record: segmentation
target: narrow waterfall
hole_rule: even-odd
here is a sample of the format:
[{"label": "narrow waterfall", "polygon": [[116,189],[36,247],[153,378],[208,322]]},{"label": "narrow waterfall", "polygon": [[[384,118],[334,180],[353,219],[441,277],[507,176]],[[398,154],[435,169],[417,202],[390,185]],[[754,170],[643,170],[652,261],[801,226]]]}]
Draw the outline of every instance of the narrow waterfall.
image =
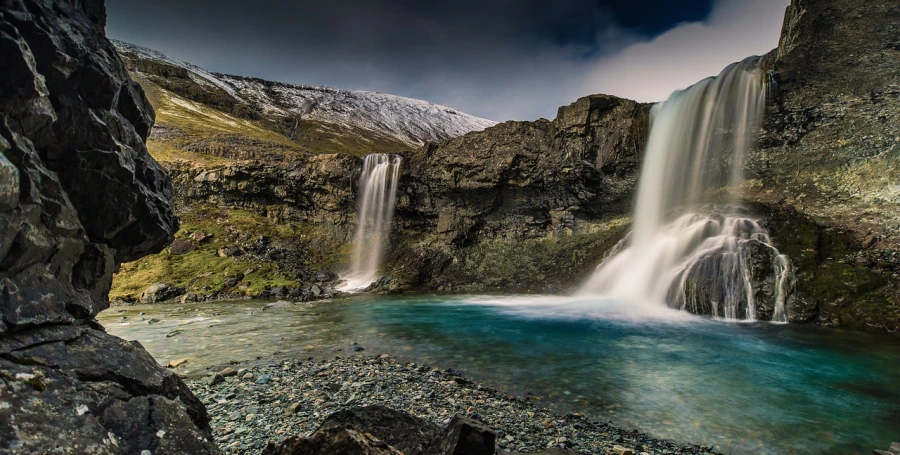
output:
[{"label": "narrow waterfall", "polygon": [[363,289],[376,280],[383,252],[389,237],[395,202],[402,158],[396,155],[382,154],[372,154],[364,157],[359,183],[359,200],[358,223],[354,243],[354,252],[350,269],[343,277],[345,283],[341,290],[349,291]]},{"label": "narrow waterfall", "polygon": [[[743,177],[745,157],[759,128],[766,97],[766,76],[759,57],[753,57],[727,67],[719,76],[707,79],[674,94],[665,102],[655,105],[651,112],[651,130],[640,178],[632,232],[611,251],[580,291],[584,294],[604,294],[642,304],[657,305],[661,303],[696,313],[734,319],[752,320],[761,314],[774,321],[786,322],[785,299],[791,277],[790,261],[773,247],[765,229],[737,206],[736,195]],[[758,299],[762,286],[768,286],[765,302]],[[722,196],[726,187],[731,190],[731,198]]]}]

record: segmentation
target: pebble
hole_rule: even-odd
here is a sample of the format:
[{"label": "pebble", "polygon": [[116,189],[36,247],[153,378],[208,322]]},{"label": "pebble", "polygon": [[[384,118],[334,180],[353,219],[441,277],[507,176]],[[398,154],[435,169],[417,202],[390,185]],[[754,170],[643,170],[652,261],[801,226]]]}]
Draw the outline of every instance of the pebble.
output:
[{"label": "pebble", "polygon": [[227,367],[222,370],[219,374],[224,377],[230,377],[235,376],[237,375],[237,371],[232,368],[228,367]]},{"label": "pebble", "polygon": [[217,373],[210,377],[208,385],[210,386],[214,386],[225,382],[225,380],[224,376],[218,373]]},{"label": "pebble", "polygon": [[[442,370],[381,356],[353,356],[316,361],[308,360],[267,365],[252,365],[229,374],[248,379],[269,377],[267,384],[230,381],[213,385],[206,378],[188,379],[187,384],[207,407],[216,440],[225,454],[260,453],[269,440],[277,442],[294,435],[309,435],[328,415],[349,407],[379,404],[406,411],[437,423],[447,422],[455,414],[481,420],[497,432],[498,445],[517,452],[535,452],[550,447],[568,448],[578,453],[618,454],[617,447],[633,455],[636,451],[627,447],[636,447],[651,455],[674,453],[683,454],[710,453],[712,449],[654,438],[633,430],[627,430],[577,414],[562,414],[537,406],[532,399],[511,396],[465,379],[451,370]],[[218,373],[225,378],[227,368]]]},{"label": "pebble", "polygon": [[187,359],[183,358],[179,358],[181,359],[170,360],[172,361],[168,362],[166,366],[169,368],[175,368],[183,364],[187,363]]}]

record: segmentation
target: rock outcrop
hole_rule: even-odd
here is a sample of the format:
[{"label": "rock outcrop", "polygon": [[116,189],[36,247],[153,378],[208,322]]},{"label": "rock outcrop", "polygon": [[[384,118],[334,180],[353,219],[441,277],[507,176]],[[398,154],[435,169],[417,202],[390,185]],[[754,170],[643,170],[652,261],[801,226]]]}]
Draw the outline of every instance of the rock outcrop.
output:
[{"label": "rock outcrop", "polygon": [[0,5],[0,60],[5,64],[0,84],[0,281],[0,452],[43,454],[64,451],[79,453],[219,453],[211,438],[206,410],[176,375],[160,368],[142,346],[107,335],[93,318],[106,307],[113,272],[119,263],[157,252],[170,242],[179,225],[171,208],[172,188],[167,175],[148,154],[143,142],[153,125],[154,114],[140,87],[132,81],[104,33],[106,12],[103,1],[1,0]]},{"label": "rock outcrop", "polygon": [[893,2],[860,2],[849,0],[793,0],[788,8],[779,47],[774,51],[773,88],[759,149],[751,156],[746,199],[767,206],[762,212],[770,218],[769,227],[782,252],[789,254],[798,272],[798,300],[791,319],[872,330],[900,331],[900,186],[900,165],[900,5]]},{"label": "rock outcrop", "polygon": [[421,156],[413,156],[406,192],[409,201],[401,201],[397,216],[426,222],[448,243],[464,246],[488,239],[524,239],[571,233],[579,219],[597,219],[605,215],[629,213],[638,164],[647,135],[649,106],[610,96],[597,95],[583,98],[568,106],[561,107],[555,121],[511,122],[426,147]]}]

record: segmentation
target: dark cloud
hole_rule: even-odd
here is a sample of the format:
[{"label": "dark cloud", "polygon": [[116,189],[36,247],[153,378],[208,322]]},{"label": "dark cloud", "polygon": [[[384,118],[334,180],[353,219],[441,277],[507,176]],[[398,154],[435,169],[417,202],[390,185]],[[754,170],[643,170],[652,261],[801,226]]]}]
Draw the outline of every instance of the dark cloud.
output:
[{"label": "dark cloud", "polygon": [[[556,107],[590,93],[606,92],[648,101],[664,98],[667,92],[712,74],[707,67],[721,68],[734,60],[775,47],[781,14],[788,0],[605,0],[578,0],[551,2],[538,0],[459,0],[452,2],[349,0],[303,2],[280,0],[235,1],[167,0],[144,1],[108,0],[108,32],[109,36],[152,48],[215,71],[259,77],[281,81],[380,91],[429,100],[495,120],[553,117]],[[684,46],[701,46],[706,54],[702,63],[686,57],[684,64],[669,69],[652,63],[674,58],[654,51],[679,54],[691,51]],[[630,72],[629,68],[680,75],[665,82]],[[614,78],[648,81],[647,97],[633,84],[612,83]],[[702,34],[719,46],[710,54]],[[621,62],[625,67],[611,67],[610,62]]]}]

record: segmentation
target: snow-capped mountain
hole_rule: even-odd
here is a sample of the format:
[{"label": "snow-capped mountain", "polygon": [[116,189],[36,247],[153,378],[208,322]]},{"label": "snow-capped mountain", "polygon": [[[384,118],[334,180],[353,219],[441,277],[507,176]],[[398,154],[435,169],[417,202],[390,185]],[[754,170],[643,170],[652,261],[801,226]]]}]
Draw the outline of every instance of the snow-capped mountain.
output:
[{"label": "snow-capped mountain", "polygon": [[119,41],[112,40],[118,51],[138,58],[184,69],[193,82],[202,86],[223,91],[239,102],[254,106],[264,115],[281,116],[298,116],[302,119],[311,120],[347,127],[360,129],[391,137],[410,146],[418,146],[427,141],[432,142],[459,136],[495,125],[494,121],[472,116],[451,108],[416,99],[375,92],[337,89],[328,87],[307,85],[296,85],[251,78],[209,72],[198,66],[171,58],[157,51]]}]

